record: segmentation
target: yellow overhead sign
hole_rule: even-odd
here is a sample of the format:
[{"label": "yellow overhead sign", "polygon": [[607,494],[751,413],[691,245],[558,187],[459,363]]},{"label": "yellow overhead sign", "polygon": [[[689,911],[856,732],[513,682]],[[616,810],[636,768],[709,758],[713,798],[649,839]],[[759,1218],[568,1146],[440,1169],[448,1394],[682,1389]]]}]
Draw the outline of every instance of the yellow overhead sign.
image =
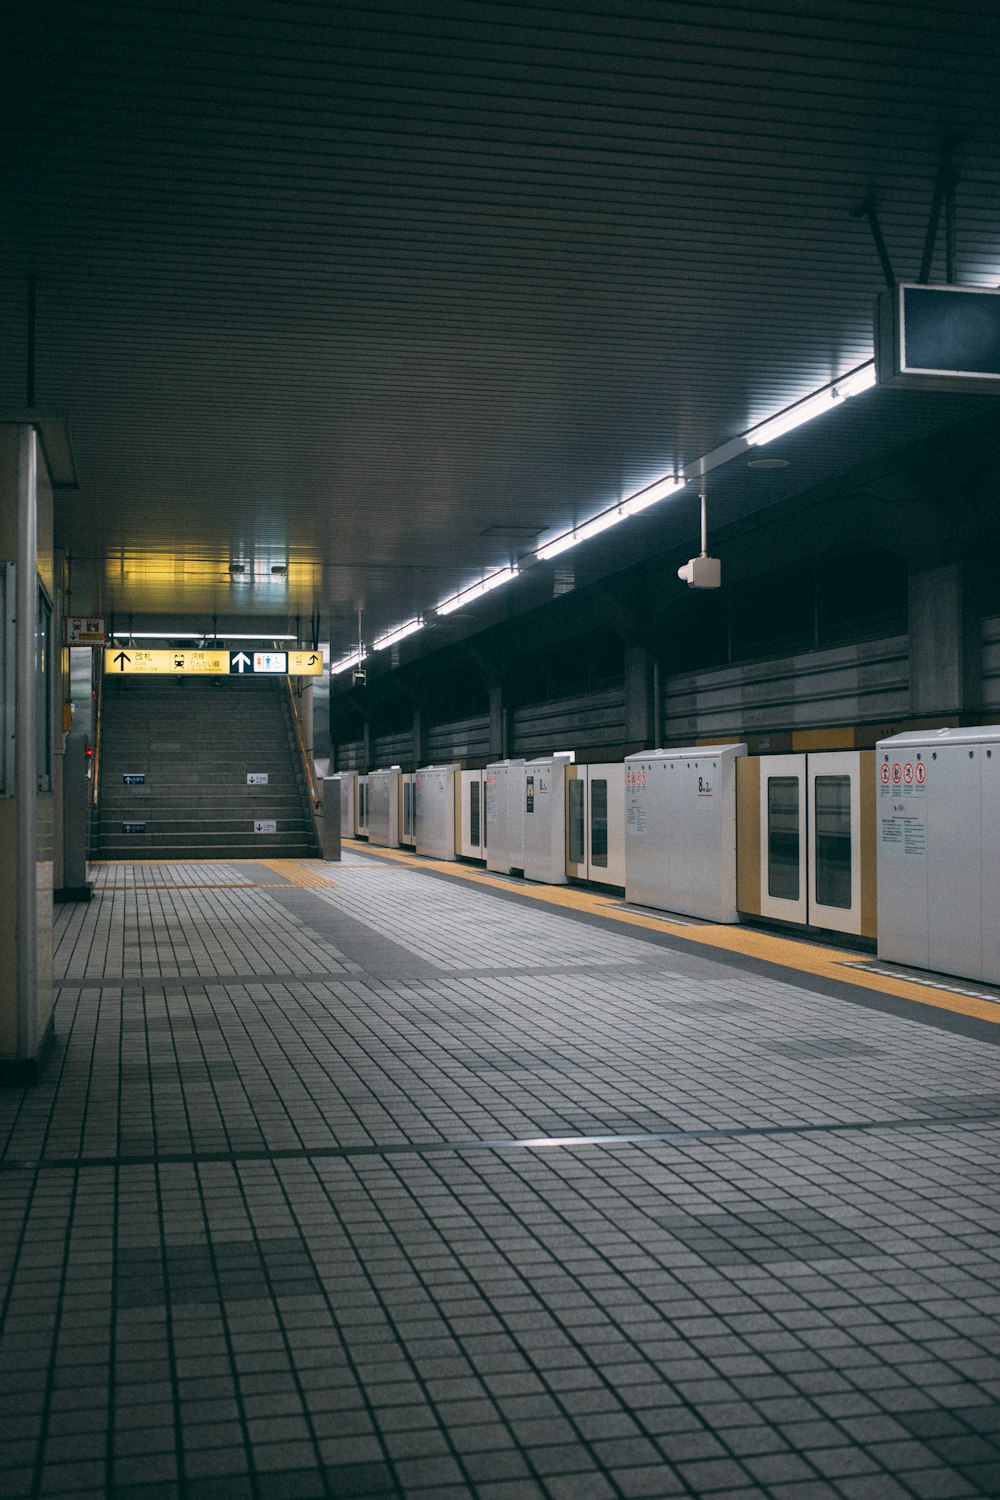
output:
[{"label": "yellow overhead sign", "polygon": [[114,646],[105,649],[105,672],[110,674],[221,675],[321,675],[323,671],[322,652],[315,651],[232,652],[228,650],[144,649],[128,646]]}]

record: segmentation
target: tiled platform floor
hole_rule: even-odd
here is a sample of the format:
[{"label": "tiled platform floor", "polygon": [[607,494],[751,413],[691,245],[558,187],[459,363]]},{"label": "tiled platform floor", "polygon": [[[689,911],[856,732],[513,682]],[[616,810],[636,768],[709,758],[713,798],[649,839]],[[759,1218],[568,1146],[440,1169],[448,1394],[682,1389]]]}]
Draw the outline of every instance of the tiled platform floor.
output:
[{"label": "tiled platform floor", "polygon": [[350,852],[342,867],[302,866],[302,879],[267,864],[95,867],[101,889],[92,904],[58,912],[58,1045],[39,1086],[0,1094],[0,1246],[7,1290],[0,1355],[0,1495],[158,1500],[305,1497],[541,1500],[690,1496],[940,1500],[1000,1495],[1000,1050],[990,1037],[877,1010],[783,977]]}]

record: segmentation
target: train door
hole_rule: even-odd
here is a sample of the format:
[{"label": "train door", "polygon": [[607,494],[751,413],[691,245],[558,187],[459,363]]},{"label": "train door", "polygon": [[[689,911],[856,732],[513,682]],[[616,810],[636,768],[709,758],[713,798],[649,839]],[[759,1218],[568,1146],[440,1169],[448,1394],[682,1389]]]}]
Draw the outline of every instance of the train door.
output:
[{"label": "train door", "polygon": [[871,752],[841,751],[767,757],[760,761],[760,915],[852,934],[861,934],[868,925],[862,914],[863,898],[874,875],[863,862],[863,846],[868,846],[862,823],[863,767],[872,759]]},{"label": "train door", "polygon": [[621,763],[587,765],[574,765],[567,768],[567,873],[570,878],[621,887],[625,886],[624,831],[624,768]]}]

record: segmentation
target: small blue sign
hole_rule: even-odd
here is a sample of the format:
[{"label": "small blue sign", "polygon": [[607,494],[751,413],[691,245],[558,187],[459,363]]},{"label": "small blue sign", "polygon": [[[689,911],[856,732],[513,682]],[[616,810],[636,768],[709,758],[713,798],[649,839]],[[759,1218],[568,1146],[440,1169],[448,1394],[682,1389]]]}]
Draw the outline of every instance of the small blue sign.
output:
[{"label": "small blue sign", "polygon": [[145,784],[145,773],[123,773],[123,784],[128,785],[141,785]]},{"label": "small blue sign", "polygon": [[122,824],[122,830],[123,834],[141,834],[146,832],[146,822],[128,822]]}]

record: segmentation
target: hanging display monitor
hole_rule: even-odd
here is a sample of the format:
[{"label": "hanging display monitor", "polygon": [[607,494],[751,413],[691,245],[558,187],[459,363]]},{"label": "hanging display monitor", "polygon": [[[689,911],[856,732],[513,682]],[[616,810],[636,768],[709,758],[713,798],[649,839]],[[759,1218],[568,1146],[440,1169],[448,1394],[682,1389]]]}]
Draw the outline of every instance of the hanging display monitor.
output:
[{"label": "hanging display monitor", "polygon": [[885,292],[877,299],[875,335],[878,382],[882,385],[938,390],[1000,392],[1000,289],[902,283]]}]

